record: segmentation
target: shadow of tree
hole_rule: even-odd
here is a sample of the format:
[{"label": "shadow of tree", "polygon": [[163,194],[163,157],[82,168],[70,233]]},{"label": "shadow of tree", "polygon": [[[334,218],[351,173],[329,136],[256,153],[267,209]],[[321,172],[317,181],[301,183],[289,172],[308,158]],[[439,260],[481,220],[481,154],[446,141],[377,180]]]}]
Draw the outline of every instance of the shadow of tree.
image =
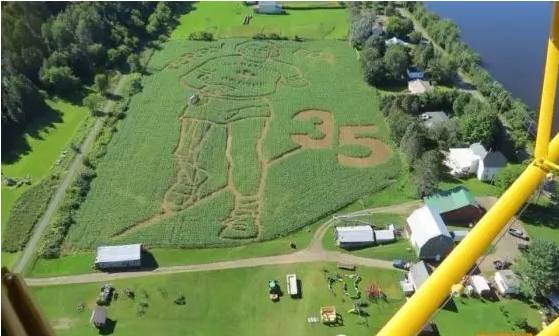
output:
[{"label": "shadow of tree", "polygon": [[26,136],[27,135],[35,139],[42,140],[44,133],[49,133],[51,130],[56,129],[57,125],[62,122],[62,112],[53,109],[46,104],[43,105],[38,112],[36,116],[31,116],[29,122],[23,127],[2,130],[2,143],[1,147],[2,159],[1,158],[3,164],[11,164],[17,162],[24,155],[28,154],[31,150],[31,148]]},{"label": "shadow of tree", "polygon": [[530,204],[523,213],[520,219],[524,222],[531,225],[548,227],[554,229],[559,228],[559,207],[555,207],[551,206],[548,207],[537,204]]}]

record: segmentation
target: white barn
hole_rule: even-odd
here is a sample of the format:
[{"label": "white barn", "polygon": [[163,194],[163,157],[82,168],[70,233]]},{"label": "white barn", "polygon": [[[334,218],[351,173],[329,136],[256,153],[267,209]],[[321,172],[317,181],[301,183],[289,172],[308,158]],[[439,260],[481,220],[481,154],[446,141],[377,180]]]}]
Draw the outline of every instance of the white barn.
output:
[{"label": "white barn", "polygon": [[344,248],[362,247],[364,246],[373,245],[375,241],[374,233],[372,227],[368,225],[361,225],[359,226],[346,226],[336,227],[334,231],[334,235],[335,241],[337,246]]},{"label": "white barn", "polygon": [[405,229],[411,243],[420,259],[434,260],[438,261],[443,259],[454,247],[454,242],[439,213],[426,205],[414,211],[407,219],[407,223]]},{"label": "white barn", "polygon": [[100,269],[113,268],[136,267],[141,266],[142,248],[142,244],[131,244],[129,245],[107,246],[99,246],[97,249],[97,253],[95,261],[95,267]]}]

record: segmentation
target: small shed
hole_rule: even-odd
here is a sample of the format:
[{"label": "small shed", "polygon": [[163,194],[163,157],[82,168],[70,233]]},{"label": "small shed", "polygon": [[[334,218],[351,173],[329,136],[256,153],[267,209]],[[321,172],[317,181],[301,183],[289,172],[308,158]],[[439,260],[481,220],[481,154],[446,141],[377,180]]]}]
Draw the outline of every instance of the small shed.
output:
[{"label": "small shed", "polygon": [[96,306],[93,311],[90,319],[90,323],[92,323],[95,327],[100,328],[104,326],[105,326],[107,319],[107,308],[102,306]]},{"label": "small shed", "polygon": [[449,119],[447,115],[444,111],[427,111],[429,112],[425,112],[420,115],[420,119],[425,127],[429,129],[432,129],[440,125],[444,125],[445,123],[449,121]]},{"label": "small shed", "polygon": [[396,240],[395,233],[393,229],[385,229],[381,230],[372,230],[374,231],[374,235],[375,241],[377,244],[387,243],[388,242],[392,242]]},{"label": "small shed", "polygon": [[487,281],[483,276],[479,275],[474,275],[470,277],[470,283],[472,286],[476,294],[480,296],[486,296],[490,294],[491,290],[489,285]]},{"label": "small shed", "polygon": [[375,243],[374,233],[372,227],[368,225],[362,225],[358,226],[354,226],[336,227],[334,232],[334,236],[337,246],[344,248],[351,248],[367,246],[372,245]]},{"label": "small shed", "polygon": [[419,94],[431,91],[433,90],[433,88],[429,82],[423,80],[418,79],[414,80],[408,81],[408,90],[413,94]]},{"label": "small shed", "polygon": [[512,270],[503,270],[495,272],[494,279],[496,287],[500,294],[505,295],[514,295],[519,293],[520,283],[518,277],[514,274]]},{"label": "small shed", "polygon": [[99,246],[97,249],[97,253],[95,261],[95,268],[103,269],[133,267],[137,267],[141,266],[142,258],[142,244],[132,244],[128,245],[106,246]]},{"label": "small shed", "polygon": [[448,190],[437,192],[430,196],[424,197],[424,203],[440,213],[440,215],[445,223],[460,224],[476,223],[483,215],[485,211],[476,201],[475,199],[468,189],[462,186],[459,186]]},{"label": "small shed", "polygon": [[287,284],[287,290],[288,294],[292,296],[296,296],[299,294],[297,280],[296,274],[289,274],[286,276]]},{"label": "small shed", "polygon": [[411,67],[407,68],[406,72],[409,80],[419,79],[423,79],[425,74],[425,73],[421,68],[417,67]]}]

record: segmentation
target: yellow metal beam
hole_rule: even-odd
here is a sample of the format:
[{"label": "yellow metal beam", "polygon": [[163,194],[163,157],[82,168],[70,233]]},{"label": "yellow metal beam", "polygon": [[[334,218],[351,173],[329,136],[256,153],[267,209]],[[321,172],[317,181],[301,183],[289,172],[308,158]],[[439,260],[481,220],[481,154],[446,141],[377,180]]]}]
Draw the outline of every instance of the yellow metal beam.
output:
[{"label": "yellow metal beam", "polygon": [[554,2],[554,7],[550,32],[550,36],[548,42],[547,55],[542,90],[535,150],[535,157],[537,158],[546,156],[548,145],[550,139],[553,122],[553,116],[555,109],[555,100],[559,69],[559,4]]},{"label": "yellow metal beam", "polygon": [[440,265],[421,287],[390,320],[377,335],[382,336],[416,336],[449,296],[451,287],[462,279],[484,253],[503,228],[529,198],[543,180],[549,169],[545,162],[557,163],[559,159],[559,134],[550,142],[559,67],[559,43],[557,39],[559,35],[559,4],[555,3],[546,63],[535,153],[535,159],[483,217],[465,238]]},{"label": "yellow metal beam", "polygon": [[557,318],[549,325],[539,333],[538,334],[537,336],[555,336],[559,335],[559,318]]}]

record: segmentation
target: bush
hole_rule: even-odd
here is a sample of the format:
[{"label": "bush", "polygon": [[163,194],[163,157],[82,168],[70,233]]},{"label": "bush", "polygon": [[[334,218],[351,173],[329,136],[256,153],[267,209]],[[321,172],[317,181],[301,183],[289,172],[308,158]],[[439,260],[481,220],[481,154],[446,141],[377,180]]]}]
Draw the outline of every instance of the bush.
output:
[{"label": "bush", "polygon": [[280,36],[279,34],[275,33],[271,33],[268,35],[267,35],[264,33],[256,33],[252,38],[256,40],[288,40],[288,38],[286,37]]},{"label": "bush", "polygon": [[194,32],[189,35],[188,39],[192,40],[203,41],[213,41],[214,39],[213,33],[204,31],[197,31],[199,32]]},{"label": "bush", "polygon": [[30,237],[33,229],[35,225],[45,211],[52,194],[59,180],[52,177],[47,177],[36,185],[30,188],[19,197],[12,208],[3,233],[2,246],[2,251],[15,252],[22,250]]}]

